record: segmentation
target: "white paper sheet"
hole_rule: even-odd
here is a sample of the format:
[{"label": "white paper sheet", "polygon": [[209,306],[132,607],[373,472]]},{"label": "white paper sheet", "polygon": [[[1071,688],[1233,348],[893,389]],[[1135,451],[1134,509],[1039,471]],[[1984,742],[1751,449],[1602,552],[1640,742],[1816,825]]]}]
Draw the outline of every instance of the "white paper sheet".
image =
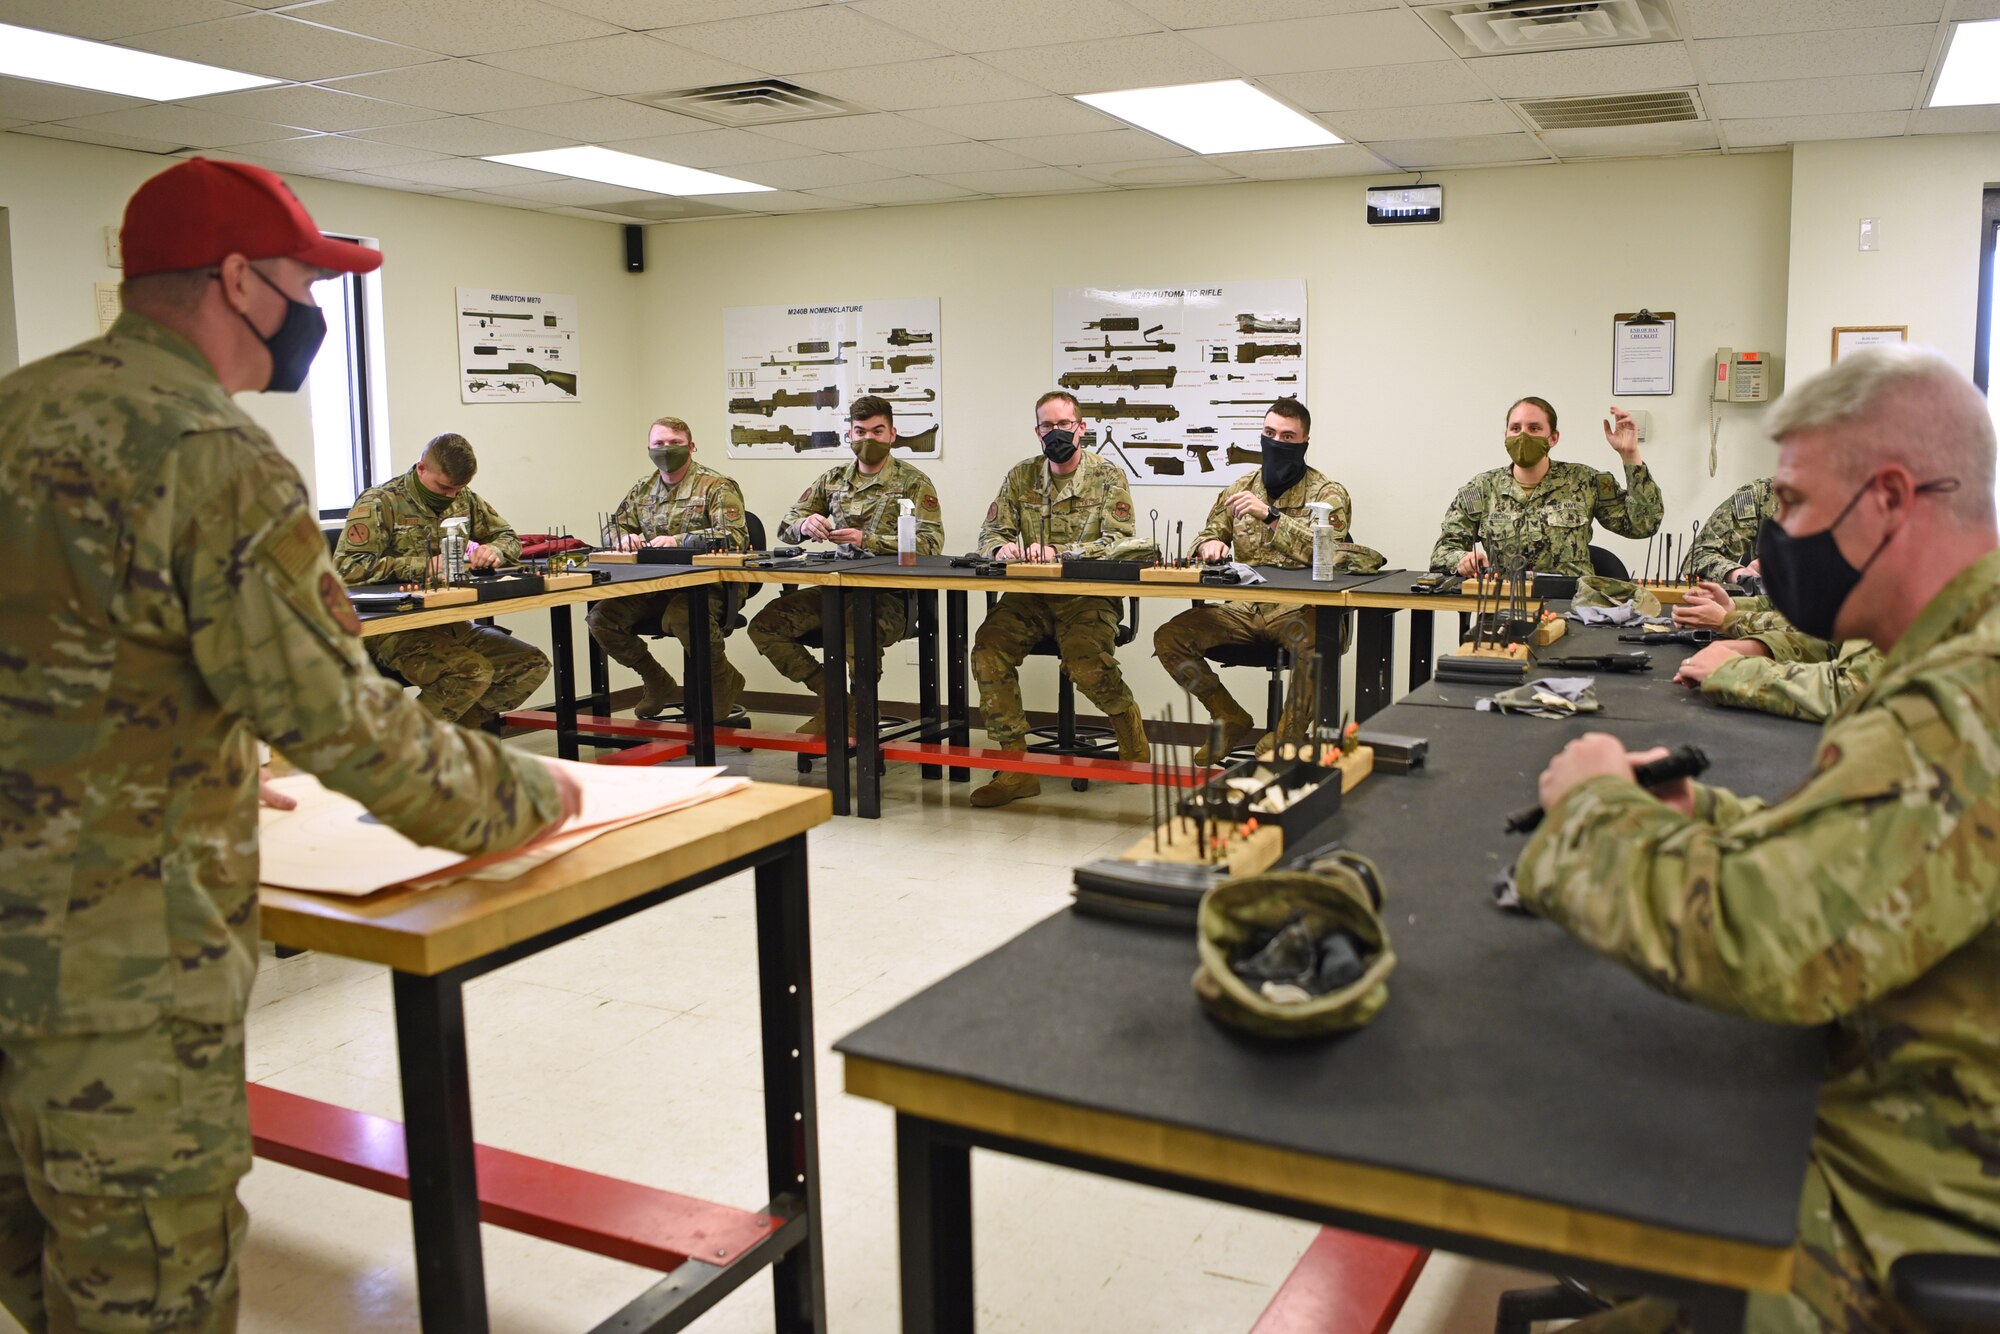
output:
[{"label": "white paper sheet", "polygon": [[326,789],[313,775],[299,773],[276,779],[273,786],[300,803],[294,811],[260,810],[261,883],[310,892],[357,896],[412,882],[434,885],[461,878],[508,879],[621,826],[703,802],[748,786],[749,779],[729,776],[722,768],[637,768],[556,761],[576,778],[584,793],[581,813],[534,845],[510,854],[470,858],[455,852],[418,845],[369,814],[357,801]]}]

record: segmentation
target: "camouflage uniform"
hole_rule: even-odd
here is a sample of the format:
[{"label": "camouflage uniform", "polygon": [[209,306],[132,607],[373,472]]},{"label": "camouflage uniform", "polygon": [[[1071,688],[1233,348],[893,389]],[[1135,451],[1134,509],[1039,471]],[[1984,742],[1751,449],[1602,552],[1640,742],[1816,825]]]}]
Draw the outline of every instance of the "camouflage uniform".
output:
[{"label": "camouflage uniform", "polygon": [[1837,646],[1794,631],[1766,631],[1745,636],[1766,646],[1772,657],[1738,656],[1719,664],[1701,684],[1701,694],[1725,706],[1756,710],[1812,722],[1824,722],[1869,681],[1881,665],[1882,655],[1866,640],[1847,640]]},{"label": "camouflage uniform", "polygon": [[[943,551],[944,537],[937,491],[925,472],[892,456],[874,476],[862,473],[854,462],[830,470],[809,485],[786,515],[777,532],[781,541],[793,543],[805,540],[799,526],[810,515],[826,516],[835,528],[857,528],[864,533],[863,549],[874,556],[896,554],[900,499],[913,500],[916,520],[916,552],[933,556]],[[758,613],[749,625],[749,636],[760,652],[788,679],[819,689],[821,665],[799,641],[822,628],[820,590],[811,587],[782,596]],[[900,594],[873,595],[877,651],[872,670],[879,678],[883,650],[904,637],[907,627],[906,601]],[[857,597],[849,611],[850,670],[855,670],[851,654],[853,617],[862,599]]]},{"label": "camouflage uniform", "polygon": [[1496,564],[1519,544],[1530,571],[1578,577],[1593,572],[1588,551],[1593,520],[1626,537],[1646,537],[1656,533],[1663,516],[1663,500],[1647,464],[1626,467],[1628,489],[1621,489],[1611,475],[1583,464],[1550,460],[1548,474],[1531,490],[1524,491],[1515,480],[1510,466],[1479,473],[1458,494],[1449,507],[1430,560],[1431,570],[1452,573],[1476,540],[1485,542],[1488,556]]},{"label": "camouflage uniform", "polygon": [[558,799],[545,769],[484,736],[441,726],[369,667],[298,472],[229,396],[192,342],[130,312],[104,336],[0,379],[0,562],[11,572],[0,598],[0,1064],[0,1303],[30,1328],[226,1329],[233,1315],[244,1217],[234,1187],[252,1157],[244,1105],[243,1018],[257,967],[257,737],[418,841],[474,853],[511,848],[555,816]]},{"label": "camouflage uniform", "polygon": [[[384,634],[363,641],[376,664],[420,688],[418,702],[444,720],[475,726],[521,705],[549,674],[550,660],[538,650],[493,627],[468,622]],[[334,564],[347,585],[417,582],[424,577],[432,553],[441,550],[444,520],[465,516],[468,540],[498,549],[505,563],[519,562],[521,540],[489,504],[468,489],[462,490],[441,512],[431,509],[414,466],[396,481],[364,491],[352,508],[334,554]]]},{"label": "camouflage uniform", "polygon": [[[613,514],[612,527],[616,534],[632,534],[646,540],[661,536],[715,540],[746,547],[749,541],[742,493],[735,480],[693,461],[677,482],[671,484],[655,469],[630,489]],[[611,659],[637,671],[656,663],[638,631],[662,632],[678,640],[686,652],[691,638],[688,593],[682,590],[613,598],[592,603],[585,619],[589,633]],[[710,589],[706,601],[709,613],[710,674],[718,689],[737,672],[727,660],[724,625],[733,612],[730,599],[743,597],[744,584],[721,591]]]},{"label": "camouflage uniform", "polygon": [[1680,816],[1629,782],[1600,777],[1576,786],[1554,809],[1522,854],[1516,876],[1524,902],[1668,992],[1725,1011],[1783,1024],[1831,1025],[1831,1065],[1821,1093],[1791,1296],[1749,1298],[1750,1330],[1911,1328],[1885,1298],[1889,1265],[1908,1251],[2000,1253],[2000,875],[1993,855],[2000,801],[2000,551],[1963,570],[1920,614],[1873,675],[1826,723],[1810,776],[1775,806],[1697,785],[1694,820]]},{"label": "camouflage uniform", "polygon": [[1725,582],[1730,572],[1747,564],[1755,558],[1757,538],[1763,519],[1775,516],[1777,508],[1770,477],[1745,484],[1719,505],[1703,524],[1682,570],[1719,583]]},{"label": "camouflage uniform", "polygon": [[[1350,541],[1351,501],[1344,487],[1309,467],[1302,478],[1273,502],[1259,472],[1252,472],[1222,490],[1189,551],[1212,541],[1230,545],[1235,559],[1248,564],[1294,569],[1310,567],[1313,553],[1313,517],[1308,504],[1329,504],[1327,520],[1341,546],[1335,568],[1368,572],[1382,567],[1382,555]],[[1231,601],[1190,608],[1163,624],[1155,633],[1156,656],[1174,680],[1207,703],[1214,694],[1232,716],[1244,716],[1205,657],[1208,650],[1223,645],[1268,644],[1283,647],[1292,657],[1292,675],[1281,736],[1302,735],[1313,703],[1303,698],[1314,653],[1314,614],[1308,607]],[[1235,519],[1226,503],[1228,496],[1246,490],[1282,515],[1274,524],[1261,519]]]},{"label": "camouflage uniform", "polygon": [[[1134,704],[1114,657],[1121,605],[1116,598],[1005,593],[987,615],[976,634],[969,660],[979,688],[986,729],[995,746],[1005,749],[1026,737],[1027,721],[1019,689],[1018,668],[1035,644],[1054,635],[1063,667],[1089,699],[1108,715],[1127,712]],[[1066,476],[1054,476],[1040,454],[1010,468],[981,528],[978,549],[991,555],[1008,543],[1043,543],[1090,558],[1135,532],[1128,483],[1122,469],[1094,453],[1083,452],[1079,466]]]}]

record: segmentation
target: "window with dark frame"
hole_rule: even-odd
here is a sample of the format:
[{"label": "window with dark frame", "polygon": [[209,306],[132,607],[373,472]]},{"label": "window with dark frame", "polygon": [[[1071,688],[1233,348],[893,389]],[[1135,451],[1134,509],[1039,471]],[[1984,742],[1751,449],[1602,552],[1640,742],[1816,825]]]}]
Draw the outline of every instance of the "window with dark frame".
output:
[{"label": "window with dark frame", "polygon": [[316,297],[327,320],[328,336],[313,364],[308,383],[312,423],[316,492],[321,520],[344,519],[359,494],[377,483],[369,328],[369,286],[363,275],[345,274],[316,284]]}]

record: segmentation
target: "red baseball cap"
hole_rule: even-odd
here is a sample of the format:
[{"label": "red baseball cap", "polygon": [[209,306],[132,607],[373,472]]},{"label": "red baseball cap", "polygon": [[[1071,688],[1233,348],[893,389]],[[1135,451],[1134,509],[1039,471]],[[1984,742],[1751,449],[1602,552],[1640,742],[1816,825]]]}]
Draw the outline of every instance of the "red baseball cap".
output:
[{"label": "red baseball cap", "polygon": [[214,265],[234,252],[251,259],[289,258],[336,272],[370,272],[384,259],[380,251],[323,236],[295,194],[277,174],[251,164],[194,157],[163,171],[145,182],[128,201],[120,233],[126,277],[198,269]]}]

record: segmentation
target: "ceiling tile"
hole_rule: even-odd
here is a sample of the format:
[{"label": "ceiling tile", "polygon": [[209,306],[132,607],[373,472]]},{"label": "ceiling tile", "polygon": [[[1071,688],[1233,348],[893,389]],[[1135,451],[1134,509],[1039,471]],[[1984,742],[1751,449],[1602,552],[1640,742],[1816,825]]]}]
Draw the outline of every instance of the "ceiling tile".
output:
[{"label": "ceiling tile", "polygon": [[466,56],[576,41],[617,33],[615,26],[536,0],[425,0],[417,5],[405,0],[329,0],[296,12],[297,17],[326,26],[454,56]]},{"label": "ceiling tile", "polygon": [[1186,150],[1166,140],[1136,129],[1126,128],[1083,134],[1035,137],[997,141],[994,146],[1031,160],[1053,166],[1072,166],[1088,163],[1163,158],[1186,154]]},{"label": "ceiling tile", "polygon": [[[1910,113],[1904,111],[1870,112],[1735,119],[1723,120],[1719,127],[1724,141],[1733,149],[1787,145],[1797,142],[1830,139],[1851,139],[1901,135],[1910,119]],[[1978,128],[2000,128],[2000,115],[1987,125]],[[1991,113],[2000,109],[1980,108]]]},{"label": "ceiling tile", "polygon": [[2000,130],[2000,105],[1971,106],[1927,109],[1916,112],[1912,130],[1917,133],[1971,132],[1986,132]]},{"label": "ceiling tile", "polygon": [[416,124],[358,132],[355,137],[467,157],[477,157],[573,146],[580,141],[468,117],[450,117]]},{"label": "ceiling tile", "polygon": [[249,90],[190,100],[183,105],[323,132],[369,129],[436,119],[444,114],[438,111],[304,85]]},{"label": "ceiling tile", "polygon": [[1704,98],[1709,115],[1717,119],[1759,119],[1830,114],[1912,109],[1920,93],[1921,75],[1914,73],[1828,78],[1800,79],[1712,85]]},{"label": "ceiling tile", "polygon": [[284,163],[291,169],[318,169],[367,170],[437,159],[440,155],[428,151],[334,135],[325,135],[284,141],[257,146],[260,157]]},{"label": "ceiling tile", "polygon": [[1378,173],[1393,170],[1374,153],[1358,145],[1335,146],[1220,155],[1208,159],[1246,177],[1265,180],[1311,178]]},{"label": "ceiling tile", "polygon": [[0,130],[12,129],[30,124],[31,122],[6,118],[0,118]]},{"label": "ceiling tile", "polygon": [[319,173],[319,178],[381,189],[386,189],[409,193],[428,194],[444,193],[450,187],[415,181],[404,180],[369,172],[331,170]]},{"label": "ceiling tile", "polygon": [[1240,70],[1177,34],[1159,33],[1146,35],[1050,45],[988,54],[987,62],[1052,92],[1071,94],[1188,83],[1239,77]]},{"label": "ceiling tile", "polygon": [[952,142],[956,137],[950,132],[893,114],[874,113],[758,127],[754,133],[790,143],[833,152],[853,152],[921,146]]},{"label": "ceiling tile", "polygon": [[1684,43],[1674,42],[1567,51],[1542,52],[1475,59],[1467,62],[1470,70],[1501,96],[1512,99],[1585,95],[1692,86],[1697,80]]},{"label": "ceiling tile", "polygon": [[1563,158],[1604,157],[1628,157],[1716,150],[1719,144],[1714,123],[1701,121],[1603,128],[1553,130],[1541,133],[1542,142],[1550,151]]},{"label": "ceiling tile", "polygon": [[1176,158],[1157,158],[1139,161],[1103,162],[1079,165],[1075,169],[1079,174],[1104,183],[1119,186],[1142,186],[1198,184],[1241,179],[1237,174],[1220,165],[1213,159],[1188,155]]},{"label": "ceiling tile", "polygon": [[1464,137],[1506,133],[1523,128],[1515,113],[1503,103],[1489,100],[1436,106],[1415,106],[1371,111],[1355,110],[1321,115],[1319,119],[1349,142],[1440,137]]},{"label": "ceiling tile", "polygon": [[8,77],[0,77],[0,116],[31,122],[61,120],[150,105],[146,100]]},{"label": "ceiling tile", "polygon": [[435,197],[516,209],[538,210],[546,206],[538,202],[515,198],[510,196],[475,190],[447,191]]},{"label": "ceiling tile", "polygon": [[1089,189],[1099,184],[1086,178],[1057,168],[1045,166],[1016,170],[942,174],[935,178],[976,192],[999,195],[1052,193]]},{"label": "ceiling tile", "polygon": [[1387,161],[1408,169],[1499,164],[1548,160],[1548,154],[1526,133],[1508,135],[1384,142],[1370,145],[1372,151]]},{"label": "ceiling tile", "polygon": [[646,30],[811,7],[826,0],[550,0],[561,7],[632,30]]},{"label": "ceiling tile", "polygon": [[618,150],[692,167],[711,169],[814,155],[814,149],[737,129],[714,129],[701,132],[619,142]]},{"label": "ceiling tile", "polygon": [[1311,112],[1386,108],[1483,100],[1491,95],[1491,90],[1456,59],[1364,68],[1266,76],[1256,81],[1272,92]]},{"label": "ceiling tile", "polygon": [[1392,7],[1384,0],[1125,0],[1128,4],[1173,29],[1203,28],[1311,17]]},{"label": "ceiling tile", "polygon": [[676,27],[660,37],[719,58],[745,61],[763,70],[780,74],[827,69],[845,69],[876,62],[888,64],[951,54],[940,47],[877,22],[845,6],[828,6]]},{"label": "ceiling tile", "polygon": [[216,148],[300,137],[311,132],[254,120],[186,107],[157,105],[72,119],[64,123],[73,128],[151,139],[168,139],[189,147]]},{"label": "ceiling tile", "polygon": [[1079,132],[1115,128],[1120,121],[1070,98],[1043,96],[1038,98],[910,111],[906,117],[977,140]]},{"label": "ceiling tile", "polygon": [[414,65],[438,59],[433,52],[322,28],[278,14],[247,15],[136,36],[119,44],[244,72],[300,81],[314,81]]},{"label": "ceiling tile", "polygon": [[1958,0],[1952,10],[1952,18],[1957,21],[1973,21],[2000,18],[2000,0]]},{"label": "ceiling tile", "polygon": [[143,153],[156,154],[175,152],[186,146],[166,141],[115,134],[107,131],[81,130],[58,124],[32,124],[17,129],[11,132],[42,137],[93,144]]},{"label": "ceiling tile", "polygon": [[235,16],[246,12],[240,5],[224,0],[64,0],[57,6],[45,0],[0,0],[0,22],[100,41],[107,41],[162,29]]},{"label": "ceiling tile", "polygon": [[897,205],[971,198],[973,193],[965,189],[938,181],[911,177],[903,177],[894,179],[827,188],[816,192],[831,198],[860,204],[877,205]]},{"label": "ceiling tile", "polygon": [[687,198],[714,205],[729,212],[786,213],[826,211],[864,207],[854,202],[809,193],[781,191],[751,195],[691,196]]},{"label": "ceiling tile", "polygon": [[658,196],[651,196],[591,210],[566,206],[546,210],[568,216],[597,215],[595,220],[656,222],[681,220],[695,218],[740,215],[740,210],[689,198]]},{"label": "ceiling tile", "polygon": [[1017,169],[1037,164],[992,144],[977,142],[962,142],[931,146],[885,150],[865,151],[852,155],[862,160],[918,175],[931,175],[944,172]]},{"label": "ceiling tile", "polygon": [[1251,74],[1275,74],[1437,61],[1451,52],[1440,37],[1416,13],[1398,8],[1187,31],[1183,36]]},{"label": "ceiling tile", "polygon": [[813,89],[874,109],[889,111],[950,106],[1033,97],[1042,90],[965,55],[882,66],[866,66],[849,70],[826,70],[813,73],[809,80]]},{"label": "ceiling tile", "polygon": [[1693,43],[1703,77],[1711,83],[1916,71],[1925,68],[1937,33],[1935,26],[1914,25],[1705,40]]},{"label": "ceiling tile", "polygon": [[1685,35],[1699,39],[1937,22],[1943,15],[1946,0],[1757,0],[1753,5],[1737,0],[1681,0],[1680,7],[1685,23]]},{"label": "ceiling tile", "polygon": [[1159,24],[1116,0],[1010,0],[1002,5],[989,0],[853,0],[847,7],[958,52],[982,52],[1043,43],[1046,34],[1059,33],[1073,41],[1156,32]]},{"label": "ceiling tile", "polygon": [[745,180],[786,190],[808,190],[890,179],[903,174],[896,169],[857,159],[824,153],[816,156],[745,165],[731,170],[729,174]]},{"label": "ceiling tile", "polygon": [[630,187],[578,179],[560,178],[543,182],[508,186],[496,191],[509,197],[548,205],[570,205],[590,207],[654,197],[648,192]]},{"label": "ceiling tile", "polygon": [[644,35],[628,33],[560,45],[486,56],[481,63],[543,77],[601,94],[653,93],[747,80],[758,76],[757,69],[677,47]]},{"label": "ceiling tile", "polygon": [[418,68],[385,72],[342,80],[333,86],[337,89],[457,114],[472,114],[587,99],[584,91],[467,60],[438,61]]},{"label": "ceiling tile", "polygon": [[706,121],[615,98],[598,98],[584,101],[486,113],[482,120],[563,136],[590,143],[608,143],[626,139],[696,132],[714,128]]},{"label": "ceiling tile", "polygon": [[466,158],[445,158],[405,165],[390,165],[373,169],[369,174],[428,185],[441,189],[504,189],[519,185],[544,183],[557,178],[550,174],[504,164]]}]

